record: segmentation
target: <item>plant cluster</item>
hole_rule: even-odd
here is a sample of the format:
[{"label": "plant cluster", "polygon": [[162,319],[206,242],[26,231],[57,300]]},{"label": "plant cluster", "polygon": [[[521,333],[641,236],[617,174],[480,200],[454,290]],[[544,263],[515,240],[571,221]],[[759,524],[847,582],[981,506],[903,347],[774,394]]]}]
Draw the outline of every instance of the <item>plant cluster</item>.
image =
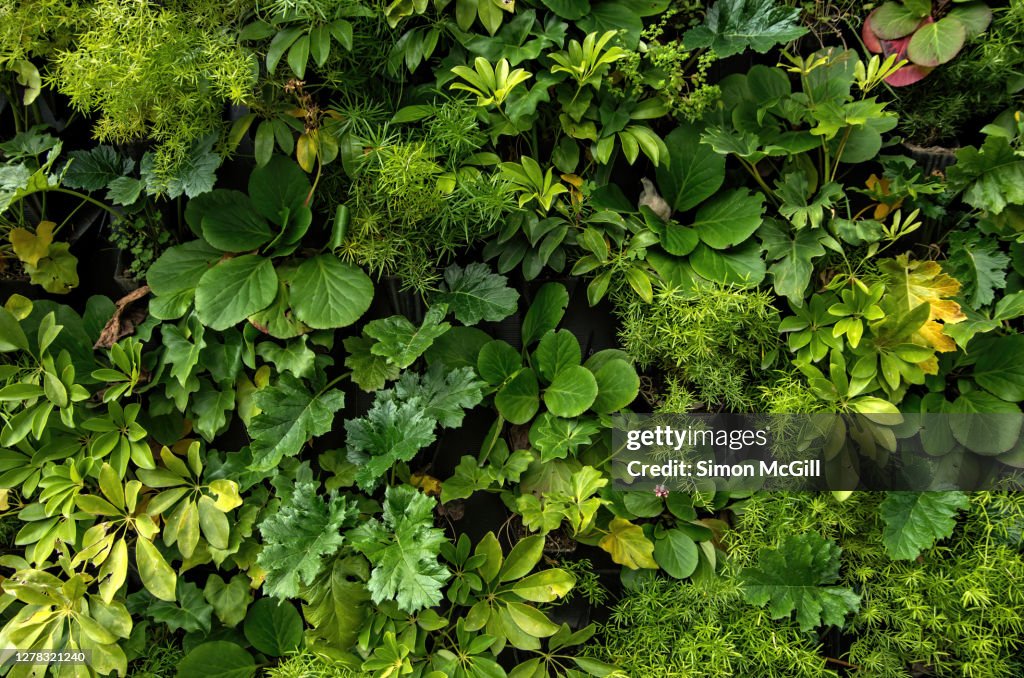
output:
[{"label": "plant cluster", "polygon": [[[1023,505],[1009,477],[1024,464],[1019,421],[1024,394],[1024,135],[1020,2],[782,2],[778,0],[454,0],[231,0],[0,0],[0,648],[89,652],[87,664],[0,665],[2,676],[557,678],[648,676],[1021,676]],[[789,493],[780,482],[755,493],[722,479],[667,482],[648,492],[612,481],[622,452],[616,426],[647,410],[660,414],[820,414],[829,462],[852,468],[865,453],[885,476],[905,471],[897,449],[918,415],[937,415],[926,431],[931,461],[949,472],[928,491]],[[938,482],[988,469],[1007,475],[1008,487],[968,494]],[[952,139],[959,147],[935,152],[915,144]]]}]

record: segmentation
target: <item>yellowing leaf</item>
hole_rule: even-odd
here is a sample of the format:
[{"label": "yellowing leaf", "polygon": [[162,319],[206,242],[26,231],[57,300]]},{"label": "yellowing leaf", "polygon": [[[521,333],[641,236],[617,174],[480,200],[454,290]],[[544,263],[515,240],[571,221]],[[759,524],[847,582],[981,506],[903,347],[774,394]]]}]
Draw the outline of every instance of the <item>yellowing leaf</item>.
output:
[{"label": "yellowing leaf", "polygon": [[426,494],[432,496],[439,496],[441,491],[441,484],[438,479],[430,475],[417,473],[411,476],[410,481],[411,485],[420,489]]},{"label": "yellowing leaf", "polygon": [[56,226],[55,222],[43,221],[37,226],[35,234],[23,228],[12,228],[9,235],[15,253],[21,261],[32,266],[37,266],[40,259],[48,256],[50,246],[53,241],[53,231]]},{"label": "yellowing leaf", "polygon": [[881,261],[878,266],[889,278],[887,289],[887,304],[891,313],[907,313],[923,303],[929,303],[929,318],[921,328],[913,335],[914,339],[932,346],[939,352],[955,351],[956,347],[954,340],[943,333],[943,324],[959,323],[966,319],[958,303],[949,298],[955,296],[960,290],[960,282],[943,272],[939,263],[934,261],[910,261],[908,255],[904,254],[892,259]]},{"label": "yellowing leaf", "polygon": [[610,554],[614,562],[633,569],[645,568],[652,569],[659,569],[653,557],[654,545],[644,534],[641,528],[622,518],[614,518],[609,525],[609,533],[600,540],[599,546]]}]

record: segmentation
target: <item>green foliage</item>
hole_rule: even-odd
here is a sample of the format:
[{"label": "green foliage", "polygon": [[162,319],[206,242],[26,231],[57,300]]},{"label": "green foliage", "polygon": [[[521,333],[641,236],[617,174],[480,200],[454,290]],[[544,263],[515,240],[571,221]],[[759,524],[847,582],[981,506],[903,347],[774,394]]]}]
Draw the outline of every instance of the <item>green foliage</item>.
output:
[{"label": "green foliage", "polygon": [[357,514],[355,508],[348,506],[345,498],[332,493],[324,500],[318,493],[318,482],[302,481],[278,494],[281,503],[276,512],[264,519],[258,526],[265,543],[259,557],[259,562],[267,572],[266,592],[281,599],[297,597],[301,584],[311,584],[323,569],[323,560],[335,553],[344,541],[341,529],[352,525]]},{"label": "green foliage", "polygon": [[330,430],[336,412],[343,407],[344,395],[341,391],[324,389],[318,392],[310,392],[300,380],[288,373],[283,373],[276,385],[258,391],[253,397],[254,404],[261,412],[252,419],[247,429],[254,440],[251,446],[254,470],[269,471],[275,468],[284,457],[297,455],[308,439],[312,436],[322,435]]},{"label": "green foliage", "polygon": [[395,600],[400,609],[410,613],[439,604],[442,597],[442,588],[451,576],[450,571],[436,560],[446,540],[441,529],[433,527],[433,512],[436,501],[408,486],[387,488],[382,522],[373,518],[348,533],[348,538],[355,549],[366,556],[373,566],[367,586],[374,601]]},{"label": "green foliage", "polygon": [[[232,7],[212,15],[153,6],[142,2],[123,3],[103,0],[83,9],[76,18],[76,39],[71,47],[56,53],[49,83],[67,95],[78,110],[99,114],[94,133],[100,140],[120,143],[140,139],[151,139],[159,144],[154,165],[156,173],[165,177],[179,174],[194,142],[219,127],[220,109],[225,102],[238,104],[248,100],[255,85],[251,60],[230,35],[218,30],[218,25],[233,18]],[[181,60],[181,54],[194,55],[191,59]],[[202,81],[205,92],[196,86]]]},{"label": "green foliage", "polygon": [[777,337],[775,326],[777,315],[768,294],[710,285],[690,294],[678,289],[657,292],[654,304],[646,305],[637,300],[629,300],[618,311],[622,320],[620,339],[625,349],[641,365],[658,365],[680,377],[688,388],[695,389],[695,397],[705,403],[725,402],[738,410],[749,410],[753,404],[750,385],[759,380],[757,375],[761,365],[776,347]]},{"label": "green foliage", "polygon": [[936,541],[950,536],[955,526],[956,512],[968,508],[968,499],[962,492],[889,492],[879,507],[880,514],[885,526],[882,537],[888,553],[894,559],[910,560],[916,558],[921,551],[934,545]]},{"label": "green foliage", "polygon": [[693,583],[654,579],[629,592],[613,608],[610,617],[587,648],[588,654],[615,664],[627,675],[648,675],[695,674],[724,678],[739,675],[757,675],[775,678],[798,676],[835,676],[818,653],[813,642],[792,623],[781,624],[771,620],[768,610],[744,604],[742,586],[734,578],[713,578]]},{"label": "green foliage", "polygon": [[813,533],[788,537],[774,550],[765,549],[760,552],[756,566],[745,569],[741,575],[746,602],[761,606],[767,605],[773,619],[786,618],[794,611],[801,631],[807,631],[820,625],[842,625],[846,615],[857,610],[860,597],[849,588],[834,586],[839,575],[840,551],[838,546]]},{"label": "green foliage", "polygon": [[708,12],[704,24],[687,32],[683,41],[691,48],[710,48],[718,57],[727,57],[741,52],[749,48],[761,53],[766,52],[775,45],[791,41],[805,34],[807,30],[795,24],[799,14],[798,10],[777,6],[773,0],[718,0]]}]

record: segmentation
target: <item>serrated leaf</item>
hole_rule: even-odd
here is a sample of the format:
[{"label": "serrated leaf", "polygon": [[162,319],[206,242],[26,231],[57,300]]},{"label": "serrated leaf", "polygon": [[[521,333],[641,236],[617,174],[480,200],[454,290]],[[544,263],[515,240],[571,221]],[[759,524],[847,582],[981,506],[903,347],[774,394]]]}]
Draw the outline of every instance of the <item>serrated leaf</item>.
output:
[{"label": "serrated leaf", "polygon": [[464,269],[455,263],[446,269],[444,274],[445,282],[440,292],[434,296],[435,302],[447,304],[449,309],[463,325],[474,325],[483,320],[490,321],[501,321],[516,311],[519,297],[518,291],[508,287],[506,277],[492,273],[487,265],[480,263],[471,263]]},{"label": "serrated leaf", "polygon": [[355,481],[364,489],[372,489],[394,464],[400,461],[409,461],[424,447],[434,442],[436,420],[425,413],[420,398],[404,401],[398,400],[394,389],[378,393],[373,406],[367,414],[362,417],[345,422],[349,461],[359,466]]},{"label": "serrated leaf", "polygon": [[105,145],[99,145],[87,151],[83,150],[69,152],[70,161],[62,178],[63,185],[76,189],[80,189],[88,191],[97,191],[106,187],[115,180],[131,172],[134,168],[134,161],[129,158],[120,156],[113,147]]},{"label": "serrated leaf", "polygon": [[348,354],[345,359],[345,366],[352,370],[352,379],[363,391],[375,391],[383,388],[387,382],[396,379],[401,372],[401,368],[389,361],[387,357],[376,355],[371,352],[374,341],[364,336],[347,337],[343,343]]},{"label": "serrated leaf", "polygon": [[882,539],[888,554],[895,560],[911,560],[917,557],[922,551],[932,547],[938,540],[951,536],[956,523],[955,517],[959,511],[968,509],[968,500],[964,493],[957,491],[935,492],[887,492],[878,509],[884,525]]},{"label": "serrated leaf", "polygon": [[479,404],[483,398],[482,388],[486,385],[476,378],[476,373],[472,368],[466,367],[449,370],[439,365],[434,365],[424,374],[405,372],[395,386],[395,393],[398,398],[405,401],[416,399],[426,416],[435,420],[444,428],[458,428],[462,423],[465,411]]},{"label": "serrated leaf", "polygon": [[313,481],[295,481],[292,492],[281,504],[277,511],[266,518],[258,526],[264,545],[256,561],[267,572],[264,587],[266,593],[282,599],[298,597],[302,584],[310,585],[321,572],[325,558],[334,554],[345,541],[341,530],[354,520],[358,513],[356,506],[348,506],[345,498],[332,493],[325,498],[318,494],[318,483]]},{"label": "serrated leaf", "polygon": [[375,344],[371,346],[371,353],[386,358],[393,364],[403,369],[409,366],[430,347],[435,339],[449,330],[450,324],[442,321],[448,309],[443,304],[433,306],[428,310],[420,327],[417,327],[405,317],[398,315],[369,322],[364,329],[364,334],[376,340]]},{"label": "serrated leaf", "polygon": [[991,304],[995,297],[995,290],[1006,287],[1006,270],[1010,262],[1010,257],[999,250],[998,242],[991,238],[987,238],[976,232],[953,231],[949,237],[949,257],[946,263],[951,275],[962,283],[960,293],[974,309]]},{"label": "serrated leaf", "polygon": [[956,345],[952,338],[942,332],[944,324],[958,323],[966,319],[958,304],[949,297],[956,297],[960,289],[960,282],[942,272],[939,262],[932,261],[910,261],[907,254],[880,261],[878,267],[887,277],[887,293],[883,300],[883,308],[888,315],[906,315],[923,303],[929,304],[929,320],[912,336],[942,352],[955,351]]},{"label": "serrated leaf", "polygon": [[438,561],[441,545],[447,542],[443,530],[433,527],[433,511],[437,501],[404,484],[387,488],[384,503],[383,520],[372,519],[349,532],[348,537],[354,548],[367,557],[374,566],[368,584],[373,601],[378,604],[386,600],[395,600],[401,610],[412,613],[441,603],[443,586],[451,577],[451,573]]},{"label": "serrated leaf", "polygon": [[992,135],[987,137],[980,150],[968,145],[957,152],[957,162],[947,170],[947,177],[954,188],[963,189],[963,200],[973,207],[997,214],[1001,213],[1008,204],[1024,204],[1024,158],[1015,154],[1008,139],[1002,136]]},{"label": "serrated leaf", "polygon": [[813,532],[786,536],[778,548],[766,548],[759,552],[756,565],[743,570],[741,576],[744,588],[744,597],[749,603],[760,606],[768,605],[772,619],[788,618],[794,611],[801,630],[805,632],[822,625],[842,626],[847,614],[856,611],[861,598],[851,588],[832,585],[838,580],[841,548]]},{"label": "serrated leaf", "polygon": [[776,45],[794,40],[805,34],[807,29],[799,25],[800,9],[779,4],[772,0],[718,0],[707,13],[703,24],[686,32],[682,40],[688,49],[710,48],[720,59],[737,54],[749,48],[763,54]]},{"label": "serrated leaf", "polygon": [[312,393],[305,388],[300,380],[288,373],[283,373],[276,384],[256,391],[252,396],[254,405],[262,412],[253,418],[248,428],[252,441],[251,448],[254,470],[269,470],[275,468],[283,457],[296,455],[310,437],[322,435],[330,431],[335,414],[344,405],[344,394],[336,389],[323,393]]}]

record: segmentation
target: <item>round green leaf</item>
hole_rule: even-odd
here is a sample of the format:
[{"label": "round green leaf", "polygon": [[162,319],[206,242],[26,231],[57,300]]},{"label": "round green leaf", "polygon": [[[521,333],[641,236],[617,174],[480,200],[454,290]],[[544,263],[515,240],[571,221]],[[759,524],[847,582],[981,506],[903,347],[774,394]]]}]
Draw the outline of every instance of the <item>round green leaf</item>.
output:
[{"label": "round green leaf", "polygon": [[947,16],[963,24],[968,39],[972,39],[984,33],[992,21],[992,10],[983,2],[973,2],[968,4],[958,6],[952,9]]},{"label": "round green leaf", "polygon": [[659,566],[670,575],[678,579],[683,579],[691,576],[696,569],[699,558],[697,545],[691,538],[678,529],[668,530],[665,536],[655,542],[654,551],[654,557]]},{"label": "round green leaf", "polygon": [[665,506],[661,498],[652,492],[646,491],[627,491],[622,493],[622,499],[625,507],[634,517],[645,518],[657,517],[663,513]]},{"label": "round green leaf", "polygon": [[196,288],[196,311],[202,323],[216,330],[221,331],[233,326],[270,304],[273,300],[277,290],[277,275],[270,260],[256,255],[244,255],[220,263],[206,271],[200,279]]},{"label": "round green leaf", "polygon": [[222,257],[222,252],[212,247],[201,239],[168,248],[150,267],[147,274],[147,283],[156,296],[172,295],[196,287],[201,277]]},{"label": "round green leaf", "polygon": [[581,364],[582,353],[579,342],[573,334],[567,330],[550,331],[542,337],[534,355],[537,369],[542,378],[550,382],[560,372],[567,367]]},{"label": "round green leaf", "polygon": [[502,383],[522,367],[522,359],[519,353],[507,342],[500,340],[493,340],[481,347],[476,362],[477,370],[481,377],[491,384],[496,385]]},{"label": "round green leaf", "polygon": [[265,165],[254,170],[250,176],[248,184],[248,190],[253,206],[258,213],[275,224],[283,224],[282,216],[286,213],[290,215],[294,213],[305,204],[311,189],[306,175],[297,164],[288,158],[278,155],[272,157]]},{"label": "round green leaf", "polygon": [[760,283],[766,275],[765,261],[760,256],[758,247],[752,240],[739,247],[724,251],[716,251],[701,242],[690,256],[689,262],[695,272],[707,280],[720,283],[752,286]]},{"label": "round green leaf", "polygon": [[561,417],[574,417],[583,413],[594,403],[598,393],[598,385],[594,374],[581,365],[576,365],[567,368],[558,373],[544,394],[544,401],[549,410],[554,414]]},{"label": "round green leaf", "polygon": [[198,202],[203,203],[195,211],[201,215],[200,226],[203,238],[211,245],[217,249],[229,252],[243,252],[253,250],[270,241],[273,235],[269,225],[254,209],[248,196],[238,191],[228,190],[217,190],[196,197],[189,202],[189,210]]},{"label": "round green leaf", "polygon": [[1005,401],[1014,402],[1024,401],[1024,335],[1012,335],[987,341],[978,346],[971,345],[977,350],[978,359],[974,371],[974,378],[981,387]]},{"label": "round green leaf", "polygon": [[740,244],[748,239],[761,225],[764,199],[763,195],[753,195],[746,189],[737,189],[720,195],[698,210],[694,227],[701,240],[708,245],[716,249],[723,249]]},{"label": "round green leaf", "polygon": [[697,231],[690,227],[672,223],[665,226],[664,232],[660,238],[661,243],[665,250],[671,254],[679,256],[684,256],[690,254],[700,241]]},{"label": "round green leaf", "polygon": [[947,62],[954,58],[962,48],[966,39],[966,30],[964,24],[947,16],[936,22],[924,25],[918,29],[908,43],[907,54],[911,61],[921,66],[934,67]]},{"label": "round green leaf", "polygon": [[866,20],[871,31],[879,38],[885,40],[893,40],[910,35],[925,17],[925,15],[915,11],[902,3],[892,2],[887,2],[880,7],[874,10]]},{"label": "round green leaf", "polygon": [[250,678],[256,674],[255,660],[250,653],[235,643],[224,641],[213,641],[198,645],[181,660],[177,670],[177,678]]},{"label": "round green leaf", "polygon": [[290,288],[290,302],[297,318],[310,327],[316,329],[331,329],[350,325],[360,318],[369,307],[374,293],[373,283],[361,269],[351,264],[343,262],[335,255],[323,254],[314,257],[302,263],[292,278]]},{"label": "round green leaf", "polygon": [[1008,452],[1019,443],[1022,425],[1022,416],[1019,407],[1013,403],[1009,403],[983,391],[977,390],[962,394],[954,401],[949,419],[949,427],[958,442],[976,454],[987,456],[992,456]]},{"label": "round green leaf", "polygon": [[598,389],[598,394],[591,407],[596,412],[600,414],[610,414],[630,405],[639,393],[640,379],[634,368],[627,362],[619,358],[614,358],[603,363],[594,373]]},{"label": "round green leaf", "polygon": [[697,125],[685,124],[665,136],[665,142],[670,158],[669,163],[660,163],[656,171],[657,182],[663,198],[678,212],[693,208],[714,194],[721,187],[725,177],[725,158],[708,145],[700,143],[701,129]]},{"label": "round green leaf", "polygon": [[578,20],[590,13],[591,7],[589,0],[543,0],[544,5],[546,6],[559,17],[572,21]]},{"label": "round green leaf", "polygon": [[539,408],[539,386],[533,370],[526,368],[521,370],[495,394],[495,405],[502,416],[512,424],[525,424],[534,416]]},{"label": "round green leaf", "polygon": [[300,615],[291,603],[270,598],[264,598],[255,602],[250,608],[244,623],[244,635],[257,651],[270,656],[279,657],[299,647],[302,641],[303,625]]}]

